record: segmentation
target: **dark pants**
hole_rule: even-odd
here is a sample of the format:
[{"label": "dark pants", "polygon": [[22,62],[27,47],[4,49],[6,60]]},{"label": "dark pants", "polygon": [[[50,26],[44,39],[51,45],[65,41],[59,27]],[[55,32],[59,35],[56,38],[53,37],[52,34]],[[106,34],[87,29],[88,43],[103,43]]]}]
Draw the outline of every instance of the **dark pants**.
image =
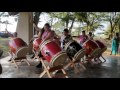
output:
[{"label": "dark pants", "polygon": [[[42,63],[40,61],[39,64],[35,67],[38,68],[42,68]],[[40,51],[38,53],[39,58],[43,57]],[[35,57],[35,54],[34,55]]]}]

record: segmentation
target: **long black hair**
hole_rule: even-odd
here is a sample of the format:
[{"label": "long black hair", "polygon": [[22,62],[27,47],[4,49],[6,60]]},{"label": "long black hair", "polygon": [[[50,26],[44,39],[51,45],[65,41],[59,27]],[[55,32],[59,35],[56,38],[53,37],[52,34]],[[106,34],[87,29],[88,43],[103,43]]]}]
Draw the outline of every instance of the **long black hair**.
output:
[{"label": "long black hair", "polygon": [[44,26],[41,30],[41,38],[43,34],[45,30],[44,31]]},{"label": "long black hair", "polygon": [[50,28],[51,27],[49,23],[45,23],[44,27],[45,26],[46,26]]}]

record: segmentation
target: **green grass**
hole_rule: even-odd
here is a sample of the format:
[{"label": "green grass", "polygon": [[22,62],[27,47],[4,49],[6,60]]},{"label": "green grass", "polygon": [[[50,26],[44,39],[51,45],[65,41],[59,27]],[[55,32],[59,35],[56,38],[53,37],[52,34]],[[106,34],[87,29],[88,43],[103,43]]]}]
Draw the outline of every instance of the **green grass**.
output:
[{"label": "green grass", "polygon": [[8,56],[9,46],[8,45],[10,38],[1,38],[0,36],[0,49],[2,49],[4,51],[3,56]]}]

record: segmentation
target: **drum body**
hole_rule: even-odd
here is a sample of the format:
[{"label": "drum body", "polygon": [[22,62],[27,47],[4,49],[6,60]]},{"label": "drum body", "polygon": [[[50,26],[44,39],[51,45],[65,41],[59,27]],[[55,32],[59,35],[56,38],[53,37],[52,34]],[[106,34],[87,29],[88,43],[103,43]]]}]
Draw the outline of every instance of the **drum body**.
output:
[{"label": "drum body", "polygon": [[95,40],[97,44],[98,44],[100,49],[101,49],[100,54],[104,53],[107,49],[107,45],[106,47],[101,41],[97,40]]},{"label": "drum body", "polygon": [[100,49],[98,45],[95,41],[91,40],[87,40],[84,44],[83,42],[83,46],[86,50],[86,54],[91,55],[89,56],[94,56],[98,54],[99,51],[100,53]]},{"label": "drum body", "polygon": [[74,40],[70,40],[65,46],[65,50],[67,51],[67,55],[71,58],[75,57],[73,58],[78,59],[80,59],[80,55],[82,59],[82,57],[83,57],[85,53],[85,49],[83,49],[81,45],[75,41]]},{"label": "drum body", "polygon": [[36,49],[34,50],[38,52],[39,50],[39,45],[40,45],[42,40],[38,38],[36,38],[33,42],[33,48]]},{"label": "drum body", "polygon": [[9,47],[12,53],[13,52],[15,55],[17,51],[17,50],[21,48],[22,47],[24,47],[28,45],[20,38],[15,38],[9,41]]},{"label": "drum body", "polygon": [[63,52],[61,48],[56,42],[49,40],[46,41],[40,44],[42,45],[38,46],[40,47],[41,53],[46,60],[53,66],[57,66],[63,64],[67,58],[67,54],[64,50]]},{"label": "drum body", "polygon": [[56,42],[60,47],[61,43],[59,38],[54,38],[55,39],[52,41]]}]

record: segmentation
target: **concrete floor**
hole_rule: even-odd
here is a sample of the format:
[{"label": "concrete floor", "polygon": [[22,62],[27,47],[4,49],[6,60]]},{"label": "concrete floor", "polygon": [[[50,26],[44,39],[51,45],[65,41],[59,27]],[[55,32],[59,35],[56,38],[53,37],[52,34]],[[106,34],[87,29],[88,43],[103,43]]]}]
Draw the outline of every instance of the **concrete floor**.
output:
[{"label": "concrete floor", "polygon": [[[84,70],[83,69],[79,67],[80,73],[76,74],[75,74],[73,69],[68,70],[66,71],[68,74],[69,78],[119,78],[120,76],[120,57],[116,56],[112,56],[104,55],[104,57],[105,57],[107,61],[105,63],[99,64],[87,64],[86,67],[88,69]],[[39,64],[38,63],[38,61],[34,61],[34,62],[30,60],[29,61],[31,65],[32,66],[28,66],[24,61],[21,65],[20,63],[19,69],[15,68],[15,67],[12,63],[8,62],[9,58],[10,57],[5,57],[7,58],[4,58],[0,60],[1,62],[2,68],[3,66],[3,71],[1,75],[0,74],[0,78],[39,78],[39,74],[36,74],[35,71],[35,65]],[[47,76],[44,76],[44,78],[47,78]]]}]

